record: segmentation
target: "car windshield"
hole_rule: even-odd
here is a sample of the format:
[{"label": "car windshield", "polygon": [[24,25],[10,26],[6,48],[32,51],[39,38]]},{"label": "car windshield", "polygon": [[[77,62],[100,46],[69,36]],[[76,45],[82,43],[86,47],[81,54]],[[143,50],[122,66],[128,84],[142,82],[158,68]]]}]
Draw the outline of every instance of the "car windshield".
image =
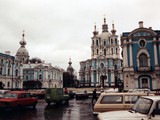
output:
[{"label": "car windshield", "polygon": [[148,113],[153,102],[152,100],[145,98],[139,98],[135,104],[132,109],[133,111],[138,112],[144,114],[148,114]]},{"label": "car windshield", "polygon": [[17,94],[10,93],[6,93],[4,96],[4,98],[17,98]]}]

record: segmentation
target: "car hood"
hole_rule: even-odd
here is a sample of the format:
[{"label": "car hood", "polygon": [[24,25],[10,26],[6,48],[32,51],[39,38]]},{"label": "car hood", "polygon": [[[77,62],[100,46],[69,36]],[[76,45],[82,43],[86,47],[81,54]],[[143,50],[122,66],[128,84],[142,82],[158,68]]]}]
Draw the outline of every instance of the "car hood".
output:
[{"label": "car hood", "polygon": [[107,112],[99,113],[98,116],[99,120],[135,120],[140,119],[147,120],[147,115],[133,112],[125,111],[113,111],[111,112]]}]

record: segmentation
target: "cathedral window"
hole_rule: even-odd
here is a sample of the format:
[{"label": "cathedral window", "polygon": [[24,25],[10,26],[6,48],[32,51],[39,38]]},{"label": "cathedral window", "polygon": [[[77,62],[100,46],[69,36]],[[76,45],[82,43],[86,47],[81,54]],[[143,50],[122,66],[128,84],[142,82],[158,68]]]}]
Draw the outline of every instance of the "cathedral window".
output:
[{"label": "cathedral window", "polygon": [[2,75],[2,71],[3,71],[2,67],[0,67],[0,75]]},{"label": "cathedral window", "polygon": [[10,87],[10,82],[7,82],[7,87]]},{"label": "cathedral window", "polygon": [[117,38],[115,38],[115,44],[117,44]]},{"label": "cathedral window", "polygon": [[1,59],[1,64],[3,64],[3,59]]},{"label": "cathedral window", "polygon": [[98,40],[96,40],[96,44],[98,47]]},{"label": "cathedral window", "polygon": [[39,75],[39,79],[42,79],[42,75],[40,73]]},{"label": "cathedral window", "polygon": [[15,72],[15,76],[18,76],[18,70],[16,68]]},{"label": "cathedral window", "polygon": [[113,44],[113,39],[111,39],[111,44]]},{"label": "cathedral window", "polygon": [[142,80],[142,88],[148,88],[148,79],[144,78]]},{"label": "cathedral window", "polygon": [[142,53],[139,57],[139,59],[140,67],[144,67],[148,66],[148,59],[146,54]]},{"label": "cathedral window", "polygon": [[106,45],[106,41],[104,41],[104,47]]},{"label": "cathedral window", "polygon": [[117,47],[116,49],[116,54],[118,54]]},{"label": "cathedral window", "polygon": [[8,77],[10,74],[10,69],[8,69]]},{"label": "cathedral window", "polygon": [[104,54],[106,57],[106,49],[104,49]]},{"label": "cathedral window", "polygon": [[142,48],[145,47],[146,43],[145,40],[140,40],[139,44],[141,48],[142,46]]}]

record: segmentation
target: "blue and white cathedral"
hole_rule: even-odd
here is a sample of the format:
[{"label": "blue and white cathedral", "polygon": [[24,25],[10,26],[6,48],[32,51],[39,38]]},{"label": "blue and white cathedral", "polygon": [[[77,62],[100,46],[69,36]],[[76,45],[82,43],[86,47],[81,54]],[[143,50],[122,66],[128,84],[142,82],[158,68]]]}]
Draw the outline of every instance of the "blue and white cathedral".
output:
[{"label": "blue and white cathedral", "polygon": [[120,55],[120,44],[118,39],[118,35],[116,35],[116,31],[113,23],[111,33],[108,30],[108,26],[106,23],[106,18],[104,18],[104,22],[102,26],[102,31],[99,35],[99,33],[96,29],[96,24],[94,27],[93,35],[91,43],[91,59],[87,59],[86,61],[81,61],[80,64],[80,69],[79,74],[80,84],[83,86],[117,86],[119,81],[122,80],[122,59]]},{"label": "blue and white cathedral", "polygon": [[124,85],[124,89],[143,88],[148,88],[152,90],[155,89],[160,89],[160,30],[153,30],[151,27],[147,28],[143,26],[143,21],[140,21],[139,23],[139,27],[130,32],[123,32],[121,38],[121,44],[123,52],[123,73]]}]

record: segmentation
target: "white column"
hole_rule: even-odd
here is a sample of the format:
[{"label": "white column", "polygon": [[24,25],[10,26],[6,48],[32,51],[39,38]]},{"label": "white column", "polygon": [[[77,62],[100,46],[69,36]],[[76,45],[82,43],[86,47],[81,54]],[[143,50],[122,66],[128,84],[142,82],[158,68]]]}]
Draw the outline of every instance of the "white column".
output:
[{"label": "white column", "polygon": [[123,47],[123,54],[124,62],[123,60],[124,64],[124,67],[128,67],[128,62],[127,57],[128,59],[127,54],[127,49],[126,40],[124,40]]},{"label": "white column", "polygon": [[153,38],[154,46],[154,56],[155,62],[155,66],[159,66],[158,65],[157,52],[156,44],[155,40],[156,42],[156,38]]},{"label": "white column", "polygon": [[131,39],[129,40],[130,44],[129,46],[130,52],[130,67],[133,67],[133,63],[132,52],[132,40]]}]

